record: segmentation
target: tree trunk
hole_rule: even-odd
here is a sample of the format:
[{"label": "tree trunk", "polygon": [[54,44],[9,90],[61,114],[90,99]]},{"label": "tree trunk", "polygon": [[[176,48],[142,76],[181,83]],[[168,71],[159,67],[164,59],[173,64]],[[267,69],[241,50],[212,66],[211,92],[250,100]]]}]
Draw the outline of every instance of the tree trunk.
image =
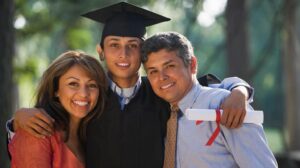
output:
[{"label": "tree trunk", "polygon": [[229,76],[238,76],[242,78],[247,81],[248,80],[249,64],[248,40],[247,27],[247,14],[245,0],[228,0],[226,9],[225,14],[227,26],[226,29],[226,42]]},{"label": "tree trunk", "polygon": [[284,27],[284,56],[283,54],[284,68],[285,90],[286,96],[285,103],[286,107],[285,116],[285,129],[287,134],[286,139],[288,151],[300,151],[300,140],[299,142],[300,136],[300,40],[298,31],[300,27],[299,26],[299,18],[297,19],[296,11],[298,6],[299,9],[299,4],[298,0],[285,0],[284,17],[285,15],[284,22],[285,20]]},{"label": "tree trunk", "polygon": [[13,108],[13,100],[12,96],[13,90],[13,84],[12,80],[13,68],[12,63],[14,52],[14,31],[13,27],[14,1],[12,0],[1,0],[0,3],[0,44],[0,52],[1,50],[0,59],[0,116],[0,150],[0,163],[1,167],[5,168],[9,167],[9,162],[8,155],[6,149],[6,138],[5,123],[8,119],[12,112]]}]

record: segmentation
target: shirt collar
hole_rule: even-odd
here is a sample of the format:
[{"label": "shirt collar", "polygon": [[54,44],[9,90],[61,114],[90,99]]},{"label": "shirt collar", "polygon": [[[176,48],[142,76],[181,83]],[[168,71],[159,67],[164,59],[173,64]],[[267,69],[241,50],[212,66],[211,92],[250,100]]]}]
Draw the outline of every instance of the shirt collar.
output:
[{"label": "shirt collar", "polygon": [[135,96],[141,85],[141,77],[139,77],[136,83],[132,87],[126,88],[121,88],[114,82],[109,78],[110,87],[113,92],[119,96],[125,98],[131,98]]},{"label": "shirt collar", "polygon": [[180,109],[184,114],[186,112],[184,111],[188,108],[192,108],[194,104],[198,98],[200,93],[201,87],[202,87],[196,79],[193,83],[192,89],[179,101],[178,105]]}]

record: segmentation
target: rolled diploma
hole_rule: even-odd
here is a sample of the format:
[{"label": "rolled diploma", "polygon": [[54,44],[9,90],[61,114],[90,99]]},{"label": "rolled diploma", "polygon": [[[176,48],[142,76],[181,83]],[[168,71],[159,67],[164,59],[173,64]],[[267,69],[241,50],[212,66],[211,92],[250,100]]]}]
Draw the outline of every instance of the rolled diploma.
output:
[{"label": "rolled diploma", "polygon": [[[194,120],[211,121],[216,121],[216,110],[212,109],[187,109],[185,114],[189,121],[190,120]],[[253,110],[254,111],[247,110],[244,121],[244,123],[249,123],[262,124],[264,119],[263,111],[259,111]],[[221,114],[223,113],[223,110],[220,110]]]}]

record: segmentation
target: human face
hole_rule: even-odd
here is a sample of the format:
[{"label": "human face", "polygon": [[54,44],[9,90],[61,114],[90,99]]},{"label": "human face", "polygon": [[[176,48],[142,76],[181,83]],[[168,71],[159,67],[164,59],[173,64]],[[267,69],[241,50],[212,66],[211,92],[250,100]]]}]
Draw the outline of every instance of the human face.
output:
[{"label": "human face", "polygon": [[104,59],[106,60],[107,68],[110,73],[111,77],[113,81],[124,80],[132,81],[135,83],[138,77],[138,71],[140,67],[141,63],[140,50],[141,43],[141,39],[134,37],[129,37],[111,36],[107,36],[104,40]]},{"label": "human face", "polygon": [[196,60],[193,56],[190,66],[186,67],[181,59],[177,56],[175,51],[168,51],[163,49],[156,52],[149,54],[147,62],[144,65],[151,85],[155,93],[160,97],[172,104],[176,104],[189,92],[192,87],[193,83],[193,76],[196,72]]},{"label": "human face", "polygon": [[71,119],[77,119],[75,120],[81,119],[87,115],[95,106],[97,102],[99,93],[99,89],[97,84],[95,80],[90,78],[90,75],[83,68],[78,65],[74,65],[65,73],[59,78],[59,85],[58,90],[56,93],[62,105],[70,115]]}]

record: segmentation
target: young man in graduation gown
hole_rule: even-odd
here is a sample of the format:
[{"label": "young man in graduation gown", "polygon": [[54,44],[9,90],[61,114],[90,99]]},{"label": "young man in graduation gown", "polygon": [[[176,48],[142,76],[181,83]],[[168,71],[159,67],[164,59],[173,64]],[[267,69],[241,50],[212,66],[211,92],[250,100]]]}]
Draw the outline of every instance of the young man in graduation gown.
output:
[{"label": "young man in graduation gown", "polygon": [[[166,122],[169,116],[169,105],[154,94],[147,79],[140,76],[138,71],[141,65],[140,48],[145,39],[146,27],[158,23],[169,20],[170,19],[127,3],[121,2],[101,9],[84,14],[84,16],[104,24],[100,45],[96,46],[101,60],[105,60],[108,72],[108,77],[110,81],[110,88],[107,93],[108,99],[104,112],[100,117],[93,120],[89,125],[87,129],[86,160],[86,167],[92,167],[117,168],[121,167],[128,168],[157,168],[162,167],[164,154],[164,139]],[[224,123],[231,127],[236,127],[244,117],[245,113],[245,102],[249,98],[247,87],[251,89],[245,82],[237,78],[230,78],[223,81],[219,86],[226,89],[232,90],[232,94],[226,100],[224,104],[225,109],[234,109],[233,111],[227,110],[228,115],[224,117]],[[44,114],[42,109],[21,109],[16,112],[14,126],[16,128],[20,127],[37,136],[43,136],[51,133],[51,129],[53,120]],[[199,80],[206,84],[213,83],[217,80],[212,76],[208,75]]]},{"label": "young man in graduation gown", "polygon": [[[218,168],[222,167],[227,168],[247,167],[256,168],[273,168],[277,167],[277,162],[269,147],[261,124],[247,123],[236,129],[229,129],[217,123],[220,121],[207,121],[197,122],[188,119],[187,109],[198,109],[198,113],[200,109],[219,109],[221,103],[227,96],[229,92],[223,89],[216,89],[210,88],[200,85],[196,79],[197,65],[197,60],[193,52],[193,48],[191,44],[183,35],[173,32],[168,32],[164,33],[159,33],[151,37],[144,42],[142,49],[142,58],[147,74],[149,80],[154,91],[157,95],[170,103],[172,111],[171,110],[170,118],[167,123],[167,132],[165,148],[165,154],[164,168],[199,168],[203,167],[208,168]],[[246,110],[253,110],[249,104]],[[217,117],[221,113],[216,111]]]},{"label": "young man in graduation gown", "polygon": [[140,67],[140,49],[141,43],[145,38],[145,27],[150,25],[169,20],[169,19],[151,12],[123,3],[90,12],[84,15],[84,16],[105,24],[104,27],[100,44],[97,49],[101,59],[106,61],[108,71],[108,75],[111,80],[110,90],[108,92],[108,101],[106,110],[100,118],[95,120],[89,125],[88,132],[87,151],[86,155],[87,167],[127,167],[154,168],[162,167],[164,151],[164,145],[165,125],[169,115],[169,105],[154,94],[149,84],[148,80],[139,76],[138,71]]}]

